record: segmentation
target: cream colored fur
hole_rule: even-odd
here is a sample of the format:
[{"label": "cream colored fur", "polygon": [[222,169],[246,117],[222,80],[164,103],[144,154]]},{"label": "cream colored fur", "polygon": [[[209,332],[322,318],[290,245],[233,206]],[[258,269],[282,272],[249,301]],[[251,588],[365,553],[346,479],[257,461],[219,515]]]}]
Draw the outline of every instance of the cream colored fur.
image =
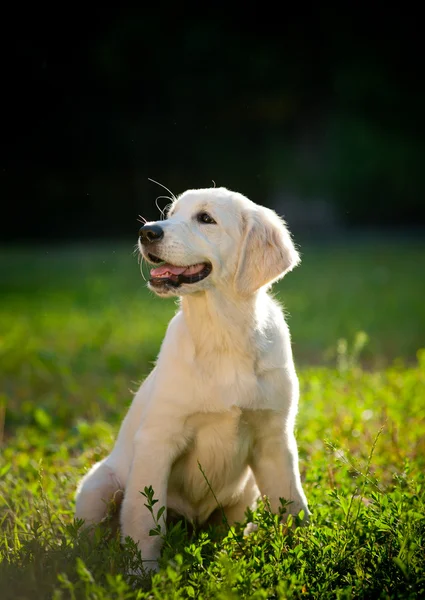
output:
[{"label": "cream colored fur", "polygon": [[[186,191],[174,202],[168,220],[157,222],[164,229],[164,237],[156,245],[155,254],[171,264],[185,266],[209,261],[213,270],[206,279],[160,295],[181,295],[181,307],[169,324],[155,367],[139,389],[123,422],[114,448],[109,456],[92,468],[82,480],[77,491],[76,516],[91,524],[99,522],[105,515],[108,502],[117,489],[125,489],[121,517],[122,537],[130,536],[139,545],[147,567],[156,568],[162,539],[148,535],[154,524],[140,492],[147,486],[153,487],[158,504],[200,523],[205,522],[217,507],[217,502],[199,468],[200,464],[218,500],[230,521],[242,521],[247,506],[252,506],[260,495],[268,495],[273,510],[277,512],[280,497],[290,501],[289,511],[295,515],[302,509],[308,514],[307,502],[301,486],[294,429],[299,390],[291,349],[289,332],[280,307],[267,293],[267,288],[298,263],[299,258],[283,221],[272,211],[253,203],[243,196],[223,188]],[[206,210],[217,224],[198,223],[195,215]],[[166,511],[160,521],[165,528]]]}]

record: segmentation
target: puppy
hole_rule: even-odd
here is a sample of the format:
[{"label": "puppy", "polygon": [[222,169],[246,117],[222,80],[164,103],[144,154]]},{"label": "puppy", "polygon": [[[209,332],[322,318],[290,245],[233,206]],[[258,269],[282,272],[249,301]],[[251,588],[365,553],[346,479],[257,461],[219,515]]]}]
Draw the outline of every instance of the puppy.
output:
[{"label": "puppy", "polygon": [[281,497],[290,503],[286,510],[293,514],[308,510],[300,479],[294,424],[298,403],[299,387],[292,356],[289,331],[280,307],[267,293],[269,286],[299,264],[299,257],[283,221],[271,210],[257,205],[242,195],[223,188],[188,190],[174,200],[165,221],[147,223],[140,229],[139,248],[144,259],[153,266],[148,287],[160,297],[181,296],[180,309],[169,324],[155,367],[139,389],[123,422],[114,448],[109,456],[92,467],[79,486],[76,499],[76,515],[88,525],[98,523],[106,514],[108,502],[119,489],[125,490],[121,510],[122,538],[129,536],[139,545],[143,559],[152,568],[156,568],[161,548],[161,537],[148,535],[154,524],[141,493],[146,486],[152,486],[160,507],[167,507],[158,520],[164,532],[167,510],[177,513],[192,522],[205,523],[220,504],[230,522],[243,521],[246,507],[252,507],[260,495],[268,496],[272,510],[277,512]]}]

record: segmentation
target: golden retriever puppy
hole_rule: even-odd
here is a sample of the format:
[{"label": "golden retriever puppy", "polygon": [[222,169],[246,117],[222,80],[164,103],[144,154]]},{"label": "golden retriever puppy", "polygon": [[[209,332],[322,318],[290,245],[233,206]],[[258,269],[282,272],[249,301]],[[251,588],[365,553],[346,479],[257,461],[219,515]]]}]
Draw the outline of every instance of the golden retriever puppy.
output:
[{"label": "golden retriever puppy", "polygon": [[88,524],[98,523],[105,515],[108,501],[119,488],[125,490],[121,510],[122,537],[130,536],[139,546],[144,560],[150,568],[156,568],[161,548],[161,537],[148,535],[154,524],[140,492],[152,485],[159,507],[167,508],[159,519],[165,529],[167,509],[202,525],[213,514],[219,502],[230,522],[243,520],[246,508],[253,505],[260,495],[268,495],[272,510],[277,511],[280,497],[290,502],[287,510],[296,515],[301,509],[308,516],[307,503],[300,480],[294,425],[298,405],[299,387],[292,356],[289,331],[280,307],[267,293],[269,286],[298,264],[299,257],[284,222],[271,210],[255,204],[242,195],[223,188],[188,190],[173,201],[167,220],[147,223],[140,229],[139,248],[144,259],[153,266],[148,287],[160,297],[181,296],[180,309],[169,324],[155,367],[139,389],[123,422],[114,448],[109,456],[94,466],[81,481],[76,496],[76,515]]}]

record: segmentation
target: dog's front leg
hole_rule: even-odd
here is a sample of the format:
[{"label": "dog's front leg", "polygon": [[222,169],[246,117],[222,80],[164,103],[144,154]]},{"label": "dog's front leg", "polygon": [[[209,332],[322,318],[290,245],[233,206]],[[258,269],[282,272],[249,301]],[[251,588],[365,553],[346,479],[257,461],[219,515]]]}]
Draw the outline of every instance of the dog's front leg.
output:
[{"label": "dog's front leg", "polygon": [[[156,570],[162,543],[161,535],[150,536],[149,532],[159,525],[161,529],[161,534],[165,534],[167,492],[168,482],[171,466],[181,446],[181,436],[177,434],[176,427],[179,423],[175,421],[173,432],[165,432],[163,427],[153,428],[142,426],[135,436],[133,459],[126,487],[121,516],[121,528],[123,540],[129,535],[139,546],[146,568]],[[150,486],[154,489],[154,498],[159,501],[153,506],[153,516],[146,506],[147,500],[142,494],[145,488]],[[157,519],[158,512],[161,507],[165,507],[163,514]]]},{"label": "dog's front leg", "polygon": [[257,426],[251,461],[251,465],[260,493],[268,497],[272,511],[278,512],[280,505],[280,497],[290,503],[287,507],[287,512],[296,515],[303,509],[305,520],[309,514],[306,498],[302,488],[299,470],[297,445],[292,429],[281,413],[273,411],[256,411],[262,427]]}]

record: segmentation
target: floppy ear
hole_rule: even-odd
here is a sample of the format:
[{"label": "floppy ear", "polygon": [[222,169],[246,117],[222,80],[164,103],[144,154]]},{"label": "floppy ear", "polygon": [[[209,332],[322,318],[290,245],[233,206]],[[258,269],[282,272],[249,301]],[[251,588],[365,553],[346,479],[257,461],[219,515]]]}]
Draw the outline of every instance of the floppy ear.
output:
[{"label": "floppy ear", "polygon": [[290,271],[300,262],[300,258],[291,239],[290,235],[283,220],[273,211],[264,207],[260,207],[247,216],[245,227],[245,234],[241,245],[238,263],[236,270],[235,283],[238,292],[243,295],[250,295],[265,285],[273,282],[284,276],[286,272]]}]

